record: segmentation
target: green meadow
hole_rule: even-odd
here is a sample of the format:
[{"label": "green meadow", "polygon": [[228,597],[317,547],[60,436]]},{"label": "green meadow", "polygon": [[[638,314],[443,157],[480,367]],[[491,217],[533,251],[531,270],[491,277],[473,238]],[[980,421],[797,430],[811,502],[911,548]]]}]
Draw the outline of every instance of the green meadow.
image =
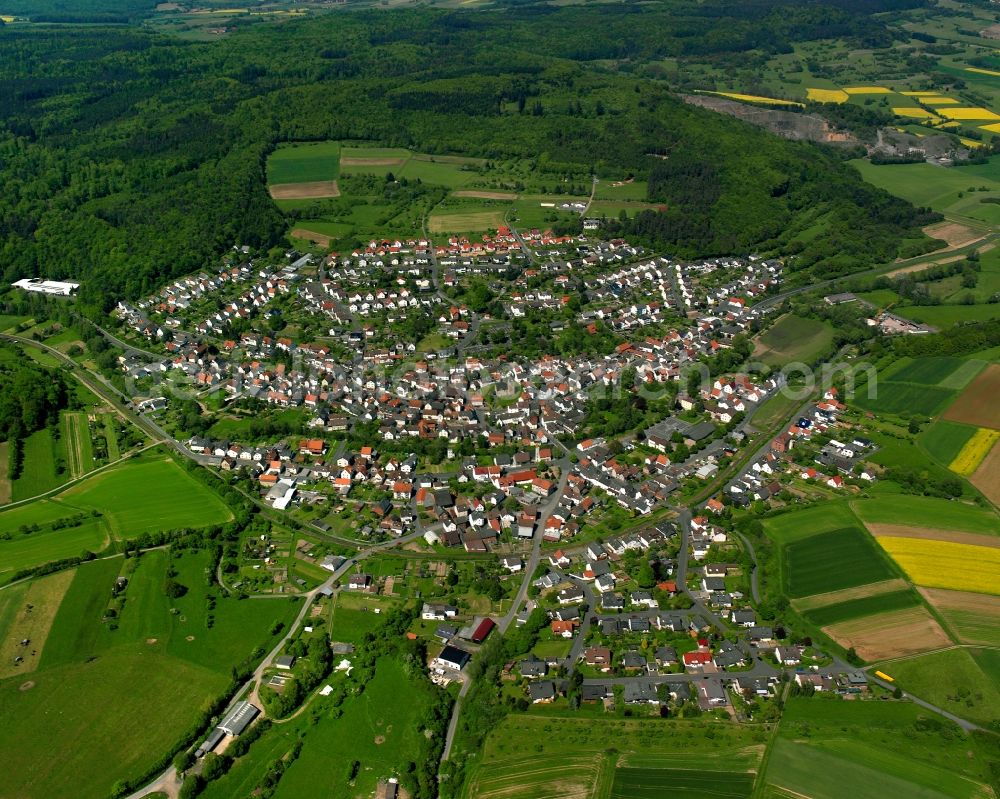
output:
[{"label": "green meadow", "polygon": [[335,180],[339,175],[340,153],[340,142],[309,142],[280,146],[269,156],[267,167],[268,184],[283,184]]},{"label": "green meadow", "polygon": [[[0,732],[0,749],[6,753],[5,768],[0,771],[0,795],[34,797],[66,796],[105,799],[116,780],[140,778],[152,764],[179,741],[230,682],[230,669],[269,645],[275,622],[289,623],[299,606],[292,600],[240,601],[212,587],[216,605],[211,610],[208,601],[211,556],[207,551],[172,553],[168,550],[152,550],[137,559],[111,558],[80,565],[62,599],[45,641],[33,642],[42,650],[38,669],[29,675],[34,686],[25,689],[23,676],[0,681],[0,713],[6,721]],[[128,582],[120,612],[110,617],[111,590],[119,575],[127,576]],[[163,592],[168,566],[177,571],[174,579],[188,589],[184,596],[173,601]],[[36,767],[41,761],[49,765],[42,771]]]}]

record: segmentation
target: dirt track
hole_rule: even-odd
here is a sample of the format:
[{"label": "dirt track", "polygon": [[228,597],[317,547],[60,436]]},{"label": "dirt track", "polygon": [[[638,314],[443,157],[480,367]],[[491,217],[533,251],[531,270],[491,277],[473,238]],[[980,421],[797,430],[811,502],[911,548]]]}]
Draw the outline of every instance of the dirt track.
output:
[{"label": "dirt track", "polygon": [[518,195],[515,193],[496,191],[465,190],[453,192],[453,196],[458,197],[497,200],[508,200],[512,201],[517,199]]},{"label": "dirt track", "polygon": [[339,197],[340,193],[337,181],[322,181],[286,184],[277,184],[269,186],[269,191],[273,199],[314,199]]}]

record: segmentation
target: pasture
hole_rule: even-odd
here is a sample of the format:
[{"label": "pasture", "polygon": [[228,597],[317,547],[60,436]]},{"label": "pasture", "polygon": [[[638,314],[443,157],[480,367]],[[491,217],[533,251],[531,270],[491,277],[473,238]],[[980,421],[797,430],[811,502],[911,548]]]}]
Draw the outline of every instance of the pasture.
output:
[{"label": "pasture", "polygon": [[149,532],[188,527],[195,528],[224,523],[232,519],[232,514],[211,490],[186,473],[179,465],[167,457],[148,456],[132,460],[102,472],[76,485],[59,495],[59,500],[68,506],[101,511],[115,537],[127,539]]},{"label": "pasture", "polygon": [[1000,597],[974,593],[926,588],[921,588],[920,592],[926,600],[944,620],[947,626],[951,628],[961,643],[1000,647]]},{"label": "pasture", "polygon": [[626,768],[615,769],[610,799],[658,799],[666,795],[696,799],[745,799],[750,796],[753,790],[755,774],[751,773],[717,771],[700,769],[644,768]]},{"label": "pasture", "polygon": [[88,518],[80,524],[60,529],[44,528],[38,531],[29,533],[13,532],[11,540],[0,540],[0,582],[6,582],[12,575],[20,570],[67,558],[80,556],[85,552],[99,553],[106,549],[111,540],[106,527],[100,518]]},{"label": "pasture", "polygon": [[753,354],[754,358],[772,366],[783,366],[792,362],[812,363],[831,348],[833,343],[833,327],[827,323],[788,314],[782,317],[772,326],[758,337]]},{"label": "pasture", "polygon": [[1000,548],[937,540],[883,536],[878,538],[879,543],[915,584],[925,587],[993,594],[1000,594]]},{"label": "pasture", "polygon": [[802,597],[880,581],[896,576],[893,570],[881,555],[868,534],[856,526],[819,533],[787,544],[782,549],[782,567],[785,591],[789,597]]},{"label": "pasture", "polygon": [[[68,570],[40,578],[29,583],[20,584],[0,592],[0,680],[33,672],[37,667],[56,613],[66,591],[74,577],[74,570]],[[31,642],[27,647],[22,647],[20,642],[27,639]],[[23,657],[22,663],[15,663],[15,657]]]},{"label": "pasture", "polygon": [[[7,722],[0,734],[0,749],[11,754],[0,777],[0,796],[73,796],[104,798],[118,779],[137,777],[181,736],[230,681],[230,668],[272,642],[275,622],[289,622],[299,606],[293,601],[241,602],[214,589],[215,607],[208,605],[209,552],[205,551],[177,553],[154,549],[137,559],[108,558],[29,583],[29,593],[57,578],[69,582],[60,595],[53,595],[51,603],[36,606],[52,616],[46,637],[38,630],[39,655],[30,690],[22,690],[23,677],[0,680],[0,711]],[[116,616],[108,615],[112,587],[120,574],[129,576],[125,602]],[[175,579],[188,589],[184,597],[169,599],[162,590],[169,565],[177,572]],[[0,603],[0,623],[10,616]],[[43,771],[31,766],[43,760],[49,764]],[[6,591],[21,591],[20,585]]]},{"label": "pasture", "polygon": [[955,530],[994,535],[1000,532],[1000,518],[992,511],[969,503],[926,497],[903,495],[885,495],[877,499],[853,501],[850,505],[864,524],[890,524],[950,530]]},{"label": "pasture", "polygon": [[923,606],[885,612],[830,624],[821,629],[845,649],[854,648],[859,656],[866,661],[873,661],[904,656],[948,646],[953,642],[936,620]]},{"label": "pasture", "polygon": [[1000,718],[1000,686],[983,669],[973,656],[974,649],[956,648],[940,652],[936,652],[883,665],[883,669],[892,675],[901,688],[962,718],[986,725]]},{"label": "pasture", "polygon": [[310,728],[299,756],[288,768],[274,794],[277,799],[295,799],[306,796],[322,799],[344,796],[344,766],[331,768],[331,764],[345,764],[355,759],[361,763],[361,769],[353,784],[351,795],[372,796],[378,779],[401,773],[411,761],[419,761],[426,751],[427,743],[420,722],[433,699],[425,681],[418,682],[408,677],[402,663],[384,656],[377,662],[374,678],[366,683],[364,692],[347,700],[341,707],[342,712],[322,714],[319,722]]},{"label": "pasture", "polygon": [[46,428],[33,433],[24,440],[24,450],[22,473],[12,483],[12,501],[20,501],[52,490],[71,478],[65,470],[65,449],[61,438],[55,438],[51,430]]},{"label": "pasture", "polygon": [[945,412],[944,419],[1000,430],[1000,405],[995,399],[1000,393],[1000,364],[993,363],[986,367],[964,390]]}]

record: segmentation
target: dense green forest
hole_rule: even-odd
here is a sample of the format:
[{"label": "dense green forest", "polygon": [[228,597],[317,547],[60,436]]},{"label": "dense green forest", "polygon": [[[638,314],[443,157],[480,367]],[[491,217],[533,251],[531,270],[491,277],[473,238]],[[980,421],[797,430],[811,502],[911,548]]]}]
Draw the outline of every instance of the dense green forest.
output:
[{"label": "dense green forest", "polygon": [[[278,141],[357,138],[432,152],[532,159],[537,172],[557,180],[586,168],[603,177],[650,176],[650,199],[667,204],[667,213],[647,212],[626,225],[625,234],[683,257],[767,249],[799,253],[795,268],[825,274],[850,272],[895,255],[902,238],[917,239],[927,215],[867,184],[832,150],[781,140],[738,121],[686,105],[672,95],[666,83],[639,79],[592,62],[612,58],[633,62],[687,53],[736,53],[755,48],[785,52],[796,40],[839,35],[864,43],[893,35],[872,13],[920,0],[853,0],[808,4],[756,0],[748,4],[672,3],[570,8],[514,3],[483,10],[418,9],[337,13],[274,25],[257,25],[212,43],[190,43],[129,28],[9,26],[0,32],[0,256],[6,281],[34,274],[82,279],[81,304],[98,314],[122,297],[137,297],[168,279],[209,264],[236,242],[262,248],[281,244],[288,225],[264,187],[264,161]],[[796,239],[797,232],[812,226],[807,243]]]}]

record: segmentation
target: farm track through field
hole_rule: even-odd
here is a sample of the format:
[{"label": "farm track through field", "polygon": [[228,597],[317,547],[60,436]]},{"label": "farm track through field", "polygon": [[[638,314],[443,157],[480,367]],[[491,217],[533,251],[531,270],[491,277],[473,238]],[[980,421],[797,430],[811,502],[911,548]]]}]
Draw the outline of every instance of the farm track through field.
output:
[{"label": "farm track through field", "polygon": [[790,600],[792,605],[799,613],[852,600],[865,598],[905,590],[909,585],[902,577],[869,584]]}]

